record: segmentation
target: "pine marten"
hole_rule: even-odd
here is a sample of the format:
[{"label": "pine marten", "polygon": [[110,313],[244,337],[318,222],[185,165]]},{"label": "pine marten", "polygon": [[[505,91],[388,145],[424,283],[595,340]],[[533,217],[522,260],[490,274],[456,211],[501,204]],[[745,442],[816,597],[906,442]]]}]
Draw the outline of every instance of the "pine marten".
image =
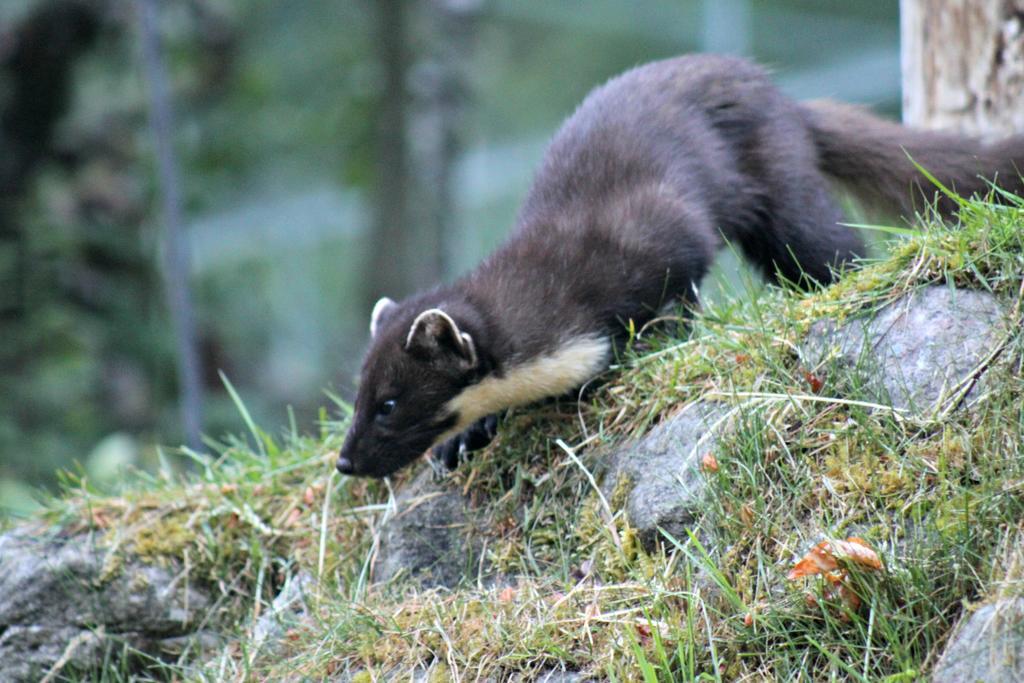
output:
[{"label": "pine marten", "polygon": [[[562,126],[549,146],[508,239],[478,266],[451,285],[441,285],[397,303],[386,298],[376,304],[371,319],[372,340],[362,370],[351,425],[336,465],[341,473],[381,477],[414,461],[431,448],[452,468],[459,450],[485,444],[493,433],[495,412],[577,389],[607,367],[630,322],[641,327],[671,302],[692,303],[696,289],[724,240],[735,244],[767,277],[803,286],[828,282],[864,248],[856,232],[840,224],[841,211],[829,188],[835,180],[859,198],[903,216],[912,216],[915,204],[936,193],[917,165],[964,196],[988,191],[990,178],[1012,193],[1022,190],[1018,164],[1024,165],[1024,137],[1014,137],[990,146],[959,135],[911,130],[852,106],[826,102],[798,103],[781,94],[760,67],[738,58],[693,54],[636,67],[593,90]],[[949,214],[955,202],[939,197],[938,210]]]}]

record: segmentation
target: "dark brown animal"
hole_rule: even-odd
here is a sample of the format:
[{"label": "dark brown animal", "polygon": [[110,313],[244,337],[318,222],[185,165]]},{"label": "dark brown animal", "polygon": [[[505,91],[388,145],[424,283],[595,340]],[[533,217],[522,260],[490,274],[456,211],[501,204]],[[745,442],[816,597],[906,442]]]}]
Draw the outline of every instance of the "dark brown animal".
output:
[{"label": "dark brown animal", "polygon": [[[692,299],[718,248],[729,239],[768,276],[802,286],[832,282],[837,271],[863,250],[857,234],[840,224],[841,212],[829,189],[836,180],[862,199],[906,216],[935,193],[910,158],[965,195],[988,190],[987,178],[1016,193],[1022,189],[1017,165],[1024,162],[1024,140],[1016,137],[991,147],[961,136],[909,130],[857,108],[831,103],[798,104],[779,93],[761,68],[740,59],[695,54],[637,67],[595,89],[554,136],[508,240],[462,279],[396,303],[383,298],[372,313],[372,342],[364,363],[352,423],[336,466],[345,474],[384,476],[410,463],[436,444],[450,467],[458,452],[486,442],[493,431],[493,415],[503,409],[574,390],[606,368],[630,321],[640,327],[666,305]],[[951,211],[952,202],[939,202],[940,210]]]}]

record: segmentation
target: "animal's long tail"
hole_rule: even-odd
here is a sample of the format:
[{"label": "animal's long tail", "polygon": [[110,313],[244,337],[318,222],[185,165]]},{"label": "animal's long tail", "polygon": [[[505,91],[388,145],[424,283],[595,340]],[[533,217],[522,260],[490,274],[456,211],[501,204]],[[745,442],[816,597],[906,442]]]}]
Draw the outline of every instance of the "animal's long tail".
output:
[{"label": "animal's long tail", "polygon": [[[859,107],[827,101],[816,101],[801,104],[818,152],[821,169],[861,200],[909,218],[934,198],[939,190],[913,165],[918,163],[944,185],[964,197],[987,194],[991,189],[990,180],[1001,188],[1018,195],[1024,194],[1024,135],[1018,135],[988,144],[973,138],[949,133],[916,130],[882,119]],[[942,213],[948,214],[956,208],[956,203],[941,195],[937,206]]]}]

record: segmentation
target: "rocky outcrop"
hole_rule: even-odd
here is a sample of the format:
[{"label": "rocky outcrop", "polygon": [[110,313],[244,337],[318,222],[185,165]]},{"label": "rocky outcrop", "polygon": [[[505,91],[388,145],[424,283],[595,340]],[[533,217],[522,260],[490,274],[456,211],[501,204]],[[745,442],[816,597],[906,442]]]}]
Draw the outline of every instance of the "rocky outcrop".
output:
[{"label": "rocky outcrop", "polygon": [[1005,331],[1002,324],[1007,311],[995,296],[986,292],[934,286],[915,291],[883,307],[874,314],[862,316],[839,325],[826,319],[813,325],[802,350],[806,365],[811,368],[834,362],[854,378],[870,399],[897,408],[923,413],[935,408],[940,401],[974,400],[985,387],[985,373]]},{"label": "rocky outcrop", "polygon": [[[26,527],[0,536],[0,681],[46,680],[73,669],[89,671],[111,647],[124,647],[164,659],[214,637],[199,630],[213,603],[213,593],[198,585],[173,561],[157,564],[97,546],[87,534],[66,538],[41,536],[36,529]],[[932,287],[912,293],[867,315],[841,323],[824,321],[814,324],[801,348],[801,364],[836,380],[828,389],[838,393],[868,391],[875,402],[909,410],[952,409],[978,400],[986,391],[986,374],[996,365],[1006,330],[1004,308],[994,296],[981,292]],[[616,447],[605,461],[602,492],[608,502],[624,510],[629,522],[649,545],[662,537],[662,530],[681,540],[696,523],[709,479],[701,472],[702,456],[719,448],[740,405],[699,400],[670,415],[639,440]],[[479,576],[481,539],[489,521],[487,506],[474,507],[453,480],[437,480],[426,468],[399,491],[383,525],[371,572],[375,583],[410,580],[423,587],[453,587]],[[1021,680],[1022,600],[985,606],[964,623],[936,670],[935,681]],[[286,630],[306,617],[304,597],[313,580],[301,575],[286,587],[268,615],[253,627],[257,649],[268,653]],[[552,672],[552,677],[573,680],[574,672]]]},{"label": "rocky outcrop", "polygon": [[272,652],[279,647],[288,629],[298,626],[310,617],[308,602],[312,594],[317,588],[316,578],[304,571],[289,577],[272,602],[269,610],[258,618],[252,628],[252,647],[259,651]]},{"label": "rocky outcrop", "polygon": [[639,441],[621,446],[611,454],[609,469],[601,487],[606,500],[624,504],[628,522],[647,546],[661,538],[661,529],[678,539],[685,539],[687,530],[695,521],[706,487],[706,477],[700,472],[702,457],[715,449],[718,435],[727,423],[728,405],[701,401],[690,405],[658,425]]},{"label": "rocky outcrop", "polygon": [[212,602],[210,594],[189,582],[189,577],[174,565],[158,566],[136,561],[121,564],[108,550],[95,545],[87,534],[64,539],[44,539],[33,529],[24,529],[0,535],[0,681],[38,681],[71,669],[87,671],[101,662],[108,649],[127,647],[155,657],[176,657],[185,649],[214,636],[195,633]]},{"label": "rocky outcrop", "polygon": [[1015,683],[1024,680],[1024,599],[1017,598],[999,601],[983,606],[965,619],[947,646],[933,674],[933,683]]},{"label": "rocky outcrop", "polygon": [[[874,312],[839,324],[826,319],[813,325],[801,349],[804,364],[811,368],[840,369],[854,386],[840,384],[835,390],[867,390],[869,399],[900,409],[923,411],[971,402],[983,392],[989,367],[996,358],[1005,329],[1006,310],[996,297],[986,292],[938,287],[929,287],[910,293]],[[648,545],[660,537],[661,529],[680,539],[693,524],[708,480],[700,472],[702,456],[715,450],[720,435],[729,427],[727,404],[697,401],[661,423],[638,441],[622,445],[612,453],[602,492],[611,501],[618,492],[630,523]]]},{"label": "rocky outcrop", "polygon": [[483,520],[476,519],[461,491],[449,481],[436,481],[432,469],[425,468],[399,492],[395,500],[395,509],[383,528],[381,541],[374,564],[373,575],[374,582],[386,582],[401,577],[411,579],[423,587],[453,587],[469,576],[475,576],[479,554],[479,543],[472,532],[475,525],[483,524]]}]

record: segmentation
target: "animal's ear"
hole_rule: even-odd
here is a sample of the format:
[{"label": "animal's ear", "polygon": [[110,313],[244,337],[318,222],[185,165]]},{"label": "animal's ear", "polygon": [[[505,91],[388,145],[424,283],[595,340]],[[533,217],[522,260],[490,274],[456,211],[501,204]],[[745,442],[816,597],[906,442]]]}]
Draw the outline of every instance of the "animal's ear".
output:
[{"label": "animal's ear", "polygon": [[376,302],[371,314],[370,327],[371,338],[376,336],[385,315],[397,305],[393,300],[387,297],[383,297]]},{"label": "animal's ear", "polygon": [[406,340],[405,349],[410,352],[423,353],[431,357],[447,353],[453,355],[468,368],[476,367],[478,360],[474,342],[470,334],[460,331],[455,321],[441,309],[434,308],[423,311],[413,321]]}]

